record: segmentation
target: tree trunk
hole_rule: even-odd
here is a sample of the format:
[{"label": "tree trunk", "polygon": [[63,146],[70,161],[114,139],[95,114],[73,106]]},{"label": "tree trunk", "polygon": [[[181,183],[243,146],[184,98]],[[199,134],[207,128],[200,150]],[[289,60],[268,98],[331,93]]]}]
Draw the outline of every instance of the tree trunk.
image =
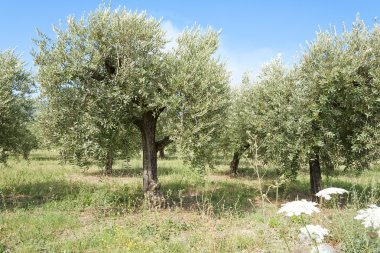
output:
[{"label": "tree trunk", "polygon": [[310,188],[312,196],[314,200],[318,200],[317,199],[315,195],[318,192],[322,189],[321,184],[322,179],[321,176],[321,170],[320,166],[319,155],[317,154],[309,160],[310,178]]},{"label": "tree trunk", "polygon": [[159,155],[160,159],[165,159],[165,154],[164,149],[160,149],[159,151]]},{"label": "tree trunk", "polygon": [[248,144],[246,144],[242,146],[238,148],[239,149],[235,152],[234,153],[233,158],[230,164],[230,173],[233,175],[237,175],[238,173],[237,174],[238,167],[240,160],[241,155],[251,146]]},{"label": "tree trunk", "polygon": [[151,198],[160,196],[160,185],[158,181],[157,172],[157,148],[155,140],[156,125],[157,119],[152,111],[147,111],[149,112],[144,113],[141,119],[136,120],[136,124],[139,128],[141,132],[142,136],[143,158],[143,188],[145,197]]},{"label": "tree trunk", "polygon": [[240,155],[239,152],[235,152],[233,156],[233,158],[230,164],[230,173],[233,175],[237,175],[237,171],[240,159]]},{"label": "tree trunk", "polygon": [[105,169],[104,171],[105,175],[110,175],[112,174],[113,160],[113,155],[111,151],[110,150],[107,154]]},{"label": "tree trunk", "polygon": [[166,146],[168,146],[171,142],[172,144],[172,141],[169,136],[166,136],[160,140],[156,142],[156,147],[159,152],[159,157],[162,159],[166,158],[165,157],[165,153],[164,151]]}]

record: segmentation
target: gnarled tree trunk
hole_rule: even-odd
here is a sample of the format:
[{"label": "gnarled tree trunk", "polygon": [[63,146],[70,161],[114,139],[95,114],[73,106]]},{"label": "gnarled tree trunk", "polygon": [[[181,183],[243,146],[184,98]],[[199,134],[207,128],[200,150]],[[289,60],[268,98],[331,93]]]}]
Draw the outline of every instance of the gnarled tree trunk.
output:
[{"label": "gnarled tree trunk", "polygon": [[161,206],[165,204],[165,200],[162,196],[160,189],[160,184],[158,180],[157,169],[157,151],[172,142],[168,136],[159,141],[155,140],[157,120],[160,113],[166,108],[161,108],[155,112],[153,111],[148,111],[143,114],[142,117],[134,119],[134,123],[139,129],[141,133],[142,138],[143,156],[143,183],[144,197],[149,201],[151,205],[157,206]]},{"label": "gnarled tree trunk", "polygon": [[314,195],[322,189],[321,182],[322,182],[321,173],[320,162],[319,158],[319,154],[315,154],[314,156],[309,159],[310,180],[310,188],[312,196],[314,200],[317,200],[317,197]]},{"label": "gnarled tree trunk", "polygon": [[141,133],[142,137],[143,159],[143,188],[145,197],[149,199],[154,199],[161,196],[160,187],[157,175],[157,147],[155,139],[156,130],[156,126],[158,115],[152,111],[148,111],[143,114],[141,118],[135,119],[134,123],[139,129]]}]

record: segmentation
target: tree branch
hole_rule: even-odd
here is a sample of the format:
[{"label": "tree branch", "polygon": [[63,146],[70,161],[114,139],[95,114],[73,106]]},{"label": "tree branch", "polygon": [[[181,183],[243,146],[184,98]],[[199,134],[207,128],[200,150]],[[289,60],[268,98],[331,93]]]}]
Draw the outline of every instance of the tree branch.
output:
[{"label": "tree branch", "polygon": [[174,141],[172,140],[171,140],[169,136],[165,136],[164,138],[159,141],[156,142],[156,146],[157,150],[160,150],[164,148],[168,145],[172,143]]},{"label": "tree branch", "polygon": [[132,119],[132,123],[136,126],[142,131],[143,120],[142,119],[137,117],[133,117]]},{"label": "tree branch", "polygon": [[239,147],[237,151],[236,151],[239,155],[239,156],[243,154],[250,146],[250,144],[248,143],[245,144]]},{"label": "tree branch", "polygon": [[[105,76],[101,74],[97,71],[93,69],[89,68],[85,68],[85,71],[88,72],[91,78],[97,81],[101,81],[105,80]],[[84,81],[86,81],[85,79]]]},{"label": "tree branch", "polygon": [[110,76],[111,76],[116,73],[116,68],[112,62],[112,58],[108,56],[108,58],[107,56],[104,62],[105,66],[105,68],[106,70],[109,75]]},{"label": "tree branch", "polygon": [[154,113],[154,117],[157,119],[162,112],[167,108],[165,107],[164,107],[157,109],[158,110]]}]

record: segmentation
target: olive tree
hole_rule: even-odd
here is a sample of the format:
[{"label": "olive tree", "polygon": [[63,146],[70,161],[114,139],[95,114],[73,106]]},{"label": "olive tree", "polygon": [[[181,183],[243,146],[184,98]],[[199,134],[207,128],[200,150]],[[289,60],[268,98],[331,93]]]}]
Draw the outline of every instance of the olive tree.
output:
[{"label": "olive tree", "polygon": [[245,73],[243,79],[241,86],[231,91],[231,103],[228,109],[227,114],[226,127],[223,133],[222,143],[221,146],[229,153],[233,153],[233,157],[230,163],[230,175],[238,175],[238,167],[240,162],[240,158],[249,147],[248,138],[249,138],[248,134],[252,129],[252,122],[253,124],[252,115],[252,96],[251,92],[252,88],[249,77],[248,73]]},{"label": "olive tree", "polygon": [[[265,162],[270,162],[275,165],[285,173],[294,175],[297,168],[295,159],[298,155],[300,148],[298,144],[298,139],[299,135],[298,131],[296,106],[294,104],[297,98],[294,94],[295,87],[294,76],[294,69],[288,69],[284,66],[280,57],[264,65],[256,80],[250,80],[247,75],[243,79],[243,85],[235,99],[230,111],[230,124],[227,133],[229,137],[231,146],[234,148],[233,153],[233,158],[230,164],[230,172],[236,175],[240,157],[245,152],[257,148],[257,152],[261,160]],[[251,147],[253,137],[258,145],[257,147]]]},{"label": "olive tree", "polygon": [[255,139],[256,147],[259,156],[265,163],[269,162],[276,166],[281,173],[291,177],[295,176],[300,167],[298,161],[302,156],[300,141],[303,126],[299,121],[300,114],[299,101],[298,95],[295,91],[297,86],[295,71],[294,67],[288,68],[283,65],[281,58],[277,58],[265,65],[260,74],[256,85],[253,90],[253,95],[255,103],[254,110],[254,121],[252,134]]},{"label": "olive tree", "polygon": [[299,64],[298,89],[297,93],[301,99],[300,103],[302,110],[300,121],[304,123],[302,139],[304,149],[309,161],[311,192],[316,194],[321,188],[321,164],[327,169],[340,165],[344,165],[346,169],[351,168],[361,169],[368,168],[370,162],[379,158],[379,124],[380,102],[379,98],[380,90],[379,76],[380,58],[379,50],[380,34],[379,28],[376,24],[370,31],[361,20],[357,19],[353,26],[351,31],[344,30],[343,34],[339,35],[335,31],[329,32],[318,32],[315,40],[308,45]]},{"label": "olive tree", "polygon": [[33,118],[33,113],[34,109],[33,104],[33,100],[30,96],[33,92],[34,83],[29,72],[24,69],[24,64],[13,51],[0,52],[0,162],[5,162],[8,155],[11,154],[21,154],[25,158],[27,158],[30,151],[37,146],[37,141],[34,135],[29,129],[28,125]]},{"label": "olive tree", "polygon": [[[52,112],[51,116],[62,123],[63,128],[72,127],[71,123],[65,124],[66,120],[65,115],[86,113],[93,120],[102,120],[102,117],[93,112],[98,110],[101,104],[95,102],[99,100],[109,103],[106,115],[112,115],[106,125],[124,126],[124,130],[131,134],[129,126],[133,125],[140,133],[143,153],[143,190],[149,195],[159,195],[160,189],[157,174],[157,149],[170,141],[178,142],[185,157],[199,167],[212,153],[212,138],[217,135],[223,120],[223,112],[227,105],[228,79],[224,65],[214,55],[218,45],[218,33],[210,29],[203,31],[198,27],[185,30],[177,40],[178,46],[172,50],[168,50],[164,47],[168,42],[159,22],[143,13],[131,12],[120,8],[113,11],[109,8],[101,8],[78,20],[72,17],[68,17],[66,29],[55,27],[56,37],[55,41],[42,34],[37,38],[38,51],[34,53],[36,63],[38,67],[38,80],[41,84],[41,93]],[[169,135],[157,140],[156,135],[158,122],[162,113],[167,115],[162,123],[170,126]],[[72,100],[64,100],[69,96],[77,96],[77,111],[60,112]],[[80,118],[87,121],[86,117]]]}]

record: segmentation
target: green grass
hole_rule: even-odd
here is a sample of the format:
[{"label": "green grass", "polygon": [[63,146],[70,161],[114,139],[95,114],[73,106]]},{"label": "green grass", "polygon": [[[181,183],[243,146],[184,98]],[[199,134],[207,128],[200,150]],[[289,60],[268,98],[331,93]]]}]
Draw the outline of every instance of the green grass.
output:
[{"label": "green grass", "polygon": [[[68,165],[60,165],[54,152],[37,151],[32,153],[29,161],[11,159],[7,166],[0,166],[0,252],[211,252],[286,252],[288,244],[292,252],[298,252],[300,246],[297,235],[302,224],[296,219],[290,219],[276,213],[280,204],[287,201],[308,196],[308,180],[307,173],[301,173],[295,181],[287,182],[279,187],[277,203],[275,190],[270,190],[267,195],[269,201],[262,205],[258,182],[254,170],[244,163],[239,176],[232,178],[225,174],[228,168],[222,164],[202,176],[177,159],[159,160],[159,178],[162,185],[162,191],[167,201],[167,209],[149,209],[144,203],[142,191],[141,163],[139,159],[132,160],[127,167],[121,160],[116,163],[113,175],[107,177],[103,176],[99,168],[94,167],[84,170]],[[375,166],[373,170],[364,172],[361,176],[345,174],[337,175],[324,180],[325,185],[342,187],[350,191],[350,196],[343,198],[344,206],[338,210],[325,205],[321,214],[310,217],[307,221],[316,224],[321,224],[330,230],[330,237],[326,240],[340,250],[354,252],[367,252],[362,250],[370,244],[366,231],[359,222],[353,220],[357,210],[369,204],[380,204],[380,169]],[[264,190],[277,179],[276,173],[268,168],[263,179]]]}]

